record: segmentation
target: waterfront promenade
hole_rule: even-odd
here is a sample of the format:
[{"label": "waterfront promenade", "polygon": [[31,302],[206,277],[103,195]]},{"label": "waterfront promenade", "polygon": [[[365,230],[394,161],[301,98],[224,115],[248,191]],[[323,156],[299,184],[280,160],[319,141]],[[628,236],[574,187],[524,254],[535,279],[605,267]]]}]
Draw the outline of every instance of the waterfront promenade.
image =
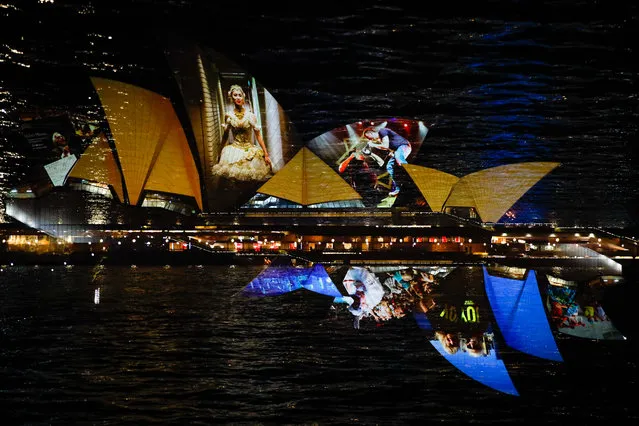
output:
[{"label": "waterfront promenade", "polygon": [[151,265],[238,264],[265,263],[279,257],[288,257],[302,261],[330,264],[402,263],[423,264],[479,264],[496,263],[535,266],[550,264],[599,264],[609,259],[620,264],[633,263],[637,257],[637,241],[634,237],[598,228],[559,227],[553,224],[482,223],[446,214],[396,210],[363,212],[298,210],[294,211],[254,211],[199,215],[179,224],[69,225],[44,226],[39,230],[15,223],[0,227],[0,265],[21,264],[57,265],[64,264],[147,264]]}]

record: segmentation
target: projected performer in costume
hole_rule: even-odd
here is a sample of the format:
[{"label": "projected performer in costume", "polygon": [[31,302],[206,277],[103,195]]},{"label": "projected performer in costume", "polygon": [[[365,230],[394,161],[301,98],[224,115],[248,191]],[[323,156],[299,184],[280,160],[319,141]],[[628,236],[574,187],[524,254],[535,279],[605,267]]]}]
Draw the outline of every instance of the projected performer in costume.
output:
[{"label": "projected performer in costume", "polygon": [[384,290],[379,280],[369,269],[361,267],[350,267],[343,280],[343,284],[351,300],[348,309],[354,317],[354,328],[359,329],[359,325],[360,319],[366,315],[370,315],[372,310],[380,303],[384,295]]},{"label": "projected performer in costume", "polygon": [[356,191],[360,187],[364,188],[370,185],[374,185],[378,177],[368,164],[365,155],[374,159],[380,168],[385,163],[383,159],[371,152],[371,150],[365,145],[361,150],[355,147],[348,152],[349,155],[339,164],[338,170],[340,174],[346,173],[347,177],[345,179]]},{"label": "projected performer in costume", "polygon": [[386,166],[386,169],[391,179],[391,190],[388,195],[391,196],[398,196],[400,189],[395,180],[394,167],[396,163],[400,167],[407,163],[407,158],[410,154],[412,149],[411,144],[409,141],[394,131],[386,128],[377,129],[369,127],[364,130],[363,135],[368,141],[368,147],[388,151],[390,158]]},{"label": "projected performer in costume", "polygon": [[[271,161],[261,134],[261,129],[258,125],[256,116],[245,103],[245,93],[239,85],[232,85],[227,93],[232,105],[225,116],[225,121],[223,125],[224,133],[222,140],[225,144],[232,135],[232,143],[225,146],[222,150],[219,161],[212,169],[212,174],[241,181],[260,181],[268,179],[271,174]],[[253,134],[259,145],[258,147],[253,141]]]}]

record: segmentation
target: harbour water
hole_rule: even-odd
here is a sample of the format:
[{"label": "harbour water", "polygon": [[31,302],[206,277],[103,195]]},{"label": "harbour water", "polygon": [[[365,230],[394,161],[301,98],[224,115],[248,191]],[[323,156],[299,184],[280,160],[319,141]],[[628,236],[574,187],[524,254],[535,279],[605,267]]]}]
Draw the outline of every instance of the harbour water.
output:
[{"label": "harbour water", "polygon": [[[553,332],[563,361],[548,361],[504,347],[501,352],[519,396],[509,395],[484,385],[455,368],[430,345],[426,334],[411,316],[379,323],[364,319],[356,331],[350,313],[335,308],[332,298],[301,290],[273,297],[245,297],[241,290],[267,267],[259,266],[104,267],[52,267],[14,266],[3,270],[0,285],[0,314],[2,383],[0,387],[3,424],[345,424],[467,423],[593,424],[614,418],[616,424],[632,424],[638,416],[631,389],[637,385],[636,348],[633,340],[590,340]],[[624,287],[615,287],[602,299],[608,314],[623,333],[632,336],[624,293]]]}]

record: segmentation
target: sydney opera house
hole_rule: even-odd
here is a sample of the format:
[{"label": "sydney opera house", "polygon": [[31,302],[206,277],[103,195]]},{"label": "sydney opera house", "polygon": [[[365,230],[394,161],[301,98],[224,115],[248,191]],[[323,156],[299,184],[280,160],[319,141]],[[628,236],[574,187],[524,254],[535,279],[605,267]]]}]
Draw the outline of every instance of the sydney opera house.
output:
[{"label": "sydney opera house", "polygon": [[[93,244],[92,248],[107,251],[123,241],[142,241],[145,235],[162,235],[162,245],[178,251],[196,245],[206,251],[259,252],[295,251],[350,254],[399,252],[421,256],[425,253],[454,253],[464,255],[504,251],[523,253],[556,251],[566,243],[579,243],[579,249],[625,255],[636,255],[620,236],[602,235],[563,230],[544,220],[517,225],[513,206],[560,164],[552,161],[527,162],[501,165],[460,176],[422,165],[429,128],[423,121],[389,117],[349,123],[306,141],[301,141],[286,113],[267,89],[259,84],[251,75],[216,53],[196,46],[167,54],[177,89],[168,96],[130,82],[96,76],[89,77],[96,103],[96,119],[90,120],[67,116],[24,120],[22,130],[31,150],[32,166],[24,180],[4,196],[7,216],[26,227],[3,236],[5,249],[55,251],[70,245]],[[396,160],[392,147],[371,145],[364,135],[366,129],[393,135],[411,146],[403,164]],[[152,248],[159,239],[145,241]]]}]

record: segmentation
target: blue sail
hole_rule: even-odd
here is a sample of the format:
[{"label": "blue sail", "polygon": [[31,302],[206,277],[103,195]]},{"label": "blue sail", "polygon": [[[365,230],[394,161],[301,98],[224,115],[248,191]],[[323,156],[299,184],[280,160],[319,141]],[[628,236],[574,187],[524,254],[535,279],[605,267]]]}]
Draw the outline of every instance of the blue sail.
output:
[{"label": "blue sail", "polygon": [[315,264],[310,270],[306,280],[302,285],[305,289],[321,294],[334,297],[339,297],[341,294],[335,284],[333,283],[326,270],[321,264]]},{"label": "blue sail", "polygon": [[317,293],[335,297],[341,294],[322,265],[317,264],[310,268],[301,268],[290,266],[273,266],[264,270],[243,289],[242,294],[254,297],[275,296],[301,289],[303,288]]},{"label": "blue sail", "polygon": [[244,288],[242,293],[247,296],[252,296],[256,297],[265,296],[276,296],[302,288],[302,284],[306,279],[309,272],[305,269],[299,269],[288,266],[275,266],[267,268],[263,271]]},{"label": "blue sail", "polygon": [[515,387],[504,363],[501,359],[497,358],[497,354],[494,350],[489,352],[486,356],[475,357],[464,351],[458,351],[454,354],[450,354],[446,352],[441,343],[437,340],[431,340],[430,342],[437,350],[442,355],[455,367],[471,378],[491,388],[507,394],[518,396],[519,394]]},{"label": "blue sail", "polygon": [[535,271],[530,270],[524,281],[488,275],[487,268],[483,267],[484,283],[487,295],[497,323],[506,342],[510,347],[533,356],[554,361],[563,361],[551,330],[538,288]]}]

